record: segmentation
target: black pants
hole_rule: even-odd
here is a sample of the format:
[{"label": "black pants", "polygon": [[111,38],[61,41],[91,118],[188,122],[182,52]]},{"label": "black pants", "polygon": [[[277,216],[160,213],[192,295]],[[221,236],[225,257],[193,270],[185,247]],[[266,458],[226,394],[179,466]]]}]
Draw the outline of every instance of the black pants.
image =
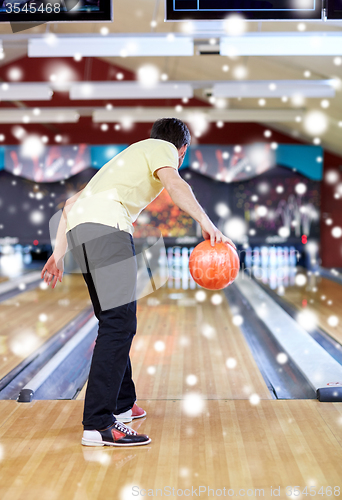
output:
[{"label": "black pants", "polygon": [[135,294],[136,290],[136,269],[135,250],[132,236],[128,233],[112,227],[93,223],[86,223],[77,226],[67,233],[68,246],[80,267],[88,288],[95,314],[99,321],[99,328],[92,359],[85,400],[83,422],[84,430],[103,429],[112,424],[115,420],[113,413],[117,414],[129,410],[134,404],[136,397],[129,354],[131,345],[137,327]]}]

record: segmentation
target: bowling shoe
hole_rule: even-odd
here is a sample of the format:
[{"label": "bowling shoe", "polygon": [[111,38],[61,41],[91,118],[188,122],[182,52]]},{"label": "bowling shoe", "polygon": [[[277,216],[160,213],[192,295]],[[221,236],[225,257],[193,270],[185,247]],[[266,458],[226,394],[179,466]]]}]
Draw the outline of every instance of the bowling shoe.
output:
[{"label": "bowling shoe", "polygon": [[118,421],[117,420],[114,424],[103,430],[84,430],[82,440],[82,445],[87,446],[112,446],[123,447],[145,445],[150,443],[151,439],[146,435],[138,433],[129,427]]},{"label": "bowling shoe", "polygon": [[136,403],[134,403],[133,407],[129,410],[125,412],[121,413],[117,415],[115,414],[116,419],[122,422],[126,423],[130,422],[135,419],[141,418],[146,416],[146,412],[142,408],[138,407]]}]

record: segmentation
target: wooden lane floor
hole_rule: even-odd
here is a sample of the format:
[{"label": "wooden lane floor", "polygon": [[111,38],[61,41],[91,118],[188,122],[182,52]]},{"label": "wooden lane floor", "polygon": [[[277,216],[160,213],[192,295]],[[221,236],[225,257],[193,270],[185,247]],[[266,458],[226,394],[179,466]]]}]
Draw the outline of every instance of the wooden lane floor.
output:
[{"label": "wooden lane floor", "polygon": [[[239,328],[233,324],[233,314],[222,292],[201,291],[206,297],[202,303],[195,299],[196,290],[178,290],[162,287],[151,296],[138,300],[138,330],[132,344],[131,355],[133,370],[133,375],[137,385],[137,394],[139,399],[181,399],[184,394],[195,391],[203,395],[207,399],[246,399],[256,394],[262,399],[273,399],[253,357],[248,345]],[[79,395],[78,399],[84,398],[84,388]],[[214,306],[215,299],[222,302]]]},{"label": "wooden lane floor", "polygon": [[[35,500],[39,498],[51,500],[93,500],[106,498],[122,500],[130,500],[140,493],[156,496],[174,491],[174,496],[198,495],[200,486],[202,498],[243,495],[272,499],[271,488],[279,490],[278,499],[291,498],[287,486],[299,486],[303,494],[297,498],[304,498],[311,487],[329,497],[330,489],[342,488],[341,462],[342,458],[342,405],[337,403],[321,403],[316,400],[276,400],[272,399],[239,328],[232,323],[235,311],[230,309],[222,293],[206,292],[206,299],[200,302],[195,299],[195,292],[163,288],[151,296],[138,300],[138,331],[132,346],[133,372],[137,387],[138,402],[147,412],[147,417],[129,424],[135,429],[152,437],[152,443],[146,446],[122,449],[81,446],[83,401],[38,401],[26,404],[0,400],[0,500]],[[227,368],[226,359],[236,359],[236,368]],[[259,394],[259,403],[251,404],[250,394]]]},{"label": "wooden lane floor", "polygon": [[[336,497],[337,488],[342,488],[341,462],[342,458],[342,405],[337,403],[320,403],[315,400],[262,400],[255,407],[246,400],[207,400],[204,412],[197,416],[187,416],[182,409],[182,402],[169,399],[139,401],[147,412],[147,417],[130,425],[135,429],[148,434],[153,439],[150,445],[124,449],[81,447],[82,401],[38,401],[28,404],[0,401],[0,500],[94,500],[103,498],[125,500],[142,497],[133,495],[132,491],[144,493],[142,489],[151,490],[155,498],[157,488],[172,492],[190,496],[188,492],[202,487],[201,498],[211,498],[220,496],[243,496],[271,499],[271,487],[279,492],[278,499],[296,498],[288,495],[287,486],[299,486],[302,493],[298,498],[311,498],[307,494],[311,487],[319,498]],[[208,495],[208,487],[215,491]]]},{"label": "wooden lane floor", "polygon": [[24,359],[38,348],[48,339],[78,315],[90,302],[85,284],[82,275],[64,275],[62,283],[58,283],[54,291],[50,288],[43,289],[39,287],[33,290],[21,293],[14,297],[0,304],[0,379],[4,376]]},{"label": "wooden lane floor", "polygon": [[[342,314],[341,310],[342,296],[342,285],[313,273],[308,274],[306,270],[299,268],[297,274],[301,274],[305,276],[307,280],[303,286],[296,285],[284,287],[282,297],[291,304],[296,307],[297,311],[303,312],[307,311],[311,313],[319,326],[338,342],[342,344]],[[329,319],[333,316],[337,317],[338,323],[336,326],[332,326]]]}]

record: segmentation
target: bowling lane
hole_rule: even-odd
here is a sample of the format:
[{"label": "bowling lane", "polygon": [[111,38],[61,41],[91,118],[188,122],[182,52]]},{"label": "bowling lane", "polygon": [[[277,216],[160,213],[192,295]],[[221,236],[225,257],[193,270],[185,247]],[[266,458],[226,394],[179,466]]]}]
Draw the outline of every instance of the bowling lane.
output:
[{"label": "bowling lane", "polygon": [[[316,325],[320,327],[330,335],[333,339],[342,344],[342,318],[341,313],[342,293],[342,287],[340,284],[323,277],[317,273],[308,271],[303,268],[298,268],[295,277],[286,287],[282,286],[278,287],[277,292],[280,296],[297,309],[301,316],[298,316],[299,322],[303,322],[303,326]],[[269,287],[269,282],[263,282]]]},{"label": "bowling lane", "polygon": [[[206,399],[247,399],[253,394],[257,394],[262,399],[273,399],[261,374],[240,328],[233,323],[233,314],[223,293],[200,290],[185,290],[165,287],[138,301],[138,330],[132,345],[131,355],[135,382],[136,380],[138,399],[182,399],[188,392],[196,392]],[[77,398],[84,398],[84,388]]]},{"label": "bowling lane", "polygon": [[14,297],[0,304],[0,380],[4,376],[57,332],[76,317],[80,312],[90,304],[87,290],[81,275],[64,275],[62,284],[58,284],[54,290],[47,288],[43,281],[41,286],[33,290],[21,293]]}]

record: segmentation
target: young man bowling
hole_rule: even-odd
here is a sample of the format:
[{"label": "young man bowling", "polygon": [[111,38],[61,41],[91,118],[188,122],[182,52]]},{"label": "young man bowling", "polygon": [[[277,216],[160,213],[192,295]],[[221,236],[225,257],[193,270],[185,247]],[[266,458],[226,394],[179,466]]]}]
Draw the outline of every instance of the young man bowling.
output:
[{"label": "young man bowling", "polygon": [[149,444],[152,440],[147,436],[136,432],[122,423],[145,416],[146,412],[137,406],[135,389],[129,355],[131,344],[136,331],[136,266],[132,224],[144,208],[165,188],[176,205],[186,212],[200,224],[204,239],[210,239],[213,246],[217,242],[232,242],[215,227],[195,198],[190,187],[179,175],[178,170],[182,163],[191,139],[188,128],[181,120],[170,118],[157,120],[153,125],[150,138],[133,144],[112,159],[97,172],[84,189],[67,201],[59,224],[54,251],[42,270],[42,279],[54,288],[58,280],[62,281],[64,256],[68,247],[79,265],[88,288],[95,314],[99,322],[98,334],[93,354],[85,399],[83,419],[84,430],[82,444],[89,446],[132,446]]}]

